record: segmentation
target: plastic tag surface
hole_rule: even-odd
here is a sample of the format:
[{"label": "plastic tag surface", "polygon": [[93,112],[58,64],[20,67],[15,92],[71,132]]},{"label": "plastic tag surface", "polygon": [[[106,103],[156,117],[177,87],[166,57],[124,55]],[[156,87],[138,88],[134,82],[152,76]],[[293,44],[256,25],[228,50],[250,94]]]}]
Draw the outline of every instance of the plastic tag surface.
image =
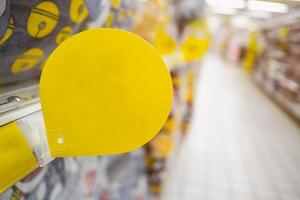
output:
[{"label": "plastic tag surface", "polygon": [[51,54],[44,66],[40,83],[40,96],[50,151],[52,156],[57,157],[71,156],[116,154],[130,151],[143,145],[155,136],[164,124],[170,112],[172,101],[172,83],[168,69],[158,52],[142,38],[131,33],[117,29],[99,28],[79,33],[66,40]]}]

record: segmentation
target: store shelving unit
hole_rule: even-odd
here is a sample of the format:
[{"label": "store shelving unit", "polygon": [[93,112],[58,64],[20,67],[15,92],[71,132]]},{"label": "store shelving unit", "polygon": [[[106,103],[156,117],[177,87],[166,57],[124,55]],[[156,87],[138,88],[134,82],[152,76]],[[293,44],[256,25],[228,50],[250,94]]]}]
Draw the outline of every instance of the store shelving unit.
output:
[{"label": "store shelving unit", "polygon": [[277,17],[279,19],[264,22],[259,28],[259,33],[257,41],[260,49],[256,56],[256,60],[253,69],[253,75],[254,79],[258,84],[270,97],[298,120],[300,119],[300,62],[299,57],[300,53],[299,49],[300,45],[300,16],[299,11],[297,9],[286,15]]}]

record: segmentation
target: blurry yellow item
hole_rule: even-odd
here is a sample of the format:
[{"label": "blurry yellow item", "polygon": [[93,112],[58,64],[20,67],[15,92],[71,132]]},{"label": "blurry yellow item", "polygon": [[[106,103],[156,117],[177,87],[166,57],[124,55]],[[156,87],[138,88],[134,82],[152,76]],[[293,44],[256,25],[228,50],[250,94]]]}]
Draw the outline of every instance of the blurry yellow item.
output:
[{"label": "blurry yellow item", "polygon": [[199,30],[199,29],[203,29],[205,26],[204,22],[202,22],[204,21],[200,19],[196,19],[192,21],[189,25],[189,26]]},{"label": "blurry yellow item", "polygon": [[187,78],[186,95],[186,101],[192,103],[194,100],[194,90],[195,78],[196,72],[193,70],[191,70],[187,72]]},{"label": "blurry yellow item", "polygon": [[176,49],[176,41],[168,34],[164,31],[162,30],[158,30],[154,39],[153,43],[157,50],[163,55],[171,53]]},{"label": "blurry yellow item", "polygon": [[178,75],[177,77],[172,78],[173,84],[175,86],[179,86],[181,83],[181,79]]},{"label": "blurry yellow item", "polygon": [[190,123],[186,122],[183,122],[181,125],[181,130],[185,132],[190,128]]},{"label": "blurry yellow item", "polygon": [[128,9],[125,10],[126,13],[129,18],[133,18],[134,14],[133,10],[132,10],[128,8]]},{"label": "blurry yellow item", "polygon": [[288,36],[289,32],[289,29],[287,27],[283,26],[282,28],[281,26],[278,33],[279,39],[283,40],[284,39]]},{"label": "blurry yellow item", "polygon": [[38,167],[38,164],[35,159],[30,148],[27,143],[24,137],[18,128],[16,123],[11,123],[4,126],[0,127],[0,183],[0,193],[2,192],[20,179],[27,175],[34,169]]},{"label": "blurry yellow item", "polygon": [[0,38],[0,46],[5,42],[8,40],[8,39],[12,34],[15,27],[13,22],[13,18],[11,16],[10,20],[9,25],[4,34],[2,38]]},{"label": "blurry yellow item", "polygon": [[205,54],[207,50],[208,42],[207,38],[203,38],[199,39],[197,37],[193,36],[189,36],[183,43],[181,47],[181,52],[185,61],[190,62],[195,61],[200,58]]},{"label": "blurry yellow item", "polygon": [[150,3],[158,7],[159,7],[160,10],[163,10],[164,9],[166,5],[165,0],[149,0]]},{"label": "blurry yellow item", "polygon": [[49,1],[43,1],[35,6],[35,7],[31,9],[27,22],[27,30],[30,36],[34,38],[41,38],[46,36],[52,32],[56,26],[59,20],[59,10],[58,8],[53,2]]},{"label": "blurry yellow item", "polygon": [[15,74],[16,73],[24,72],[33,68],[42,60],[44,53],[41,48],[31,48],[16,58],[11,68],[11,72]]},{"label": "blurry yellow item", "polygon": [[154,155],[157,158],[164,158],[168,156],[171,152],[172,146],[172,136],[168,134],[169,135],[163,134],[158,134],[151,142],[151,146],[153,147]]},{"label": "blurry yellow item", "polygon": [[119,13],[118,18],[118,22],[121,23],[122,23],[123,19],[124,20],[126,16],[126,11],[124,10],[120,10]]},{"label": "blurry yellow item", "polygon": [[169,133],[173,133],[175,126],[175,121],[174,117],[169,117],[165,124],[163,130],[165,131],[163,132]]},{"label": "blurry yellow item", "polygon": [[57,35],[55,41],[58,46],[61,42],[62,42],[68,38],[72,35],[73,30],[71,26],[67,26],[63,27],[59,33]]},{"label": "blurry yellow item", "polygon": [[257,33],[256,31],[252,31],[249,36],[247,52],[246,53],[243,67],[245,72],[249,74],[252,73],[253,69],[254,61],[255,63],[255,58],[259,48],[257,42]]},{"label": "blurry yellow item", "polygon": [[150,192],[153,193],[160,193],[162,190],[162,186],[158,184],[156,185],[150,185],[149,188]]},{"label": "blurry yellow item", "polygon": [[116,9],[118,9],[119,8],[121,4],[121,0],[111,0],[111,6]]},{"label": "blurry yellow item", "polygon": [[44,65],[40,85],[40,93],[41,101],[51,155],[55,157],[87,155],[99,155],[123,153],[139,147],[154,137],[163,126],[170,112],[172,99],[172,84],[169,72],[159,53],[143,39],[131,33],[117,29],[101,28],[82,32],[71,37],[62,43],[50,56]]},{"label": "blurry yellow item", "polygon": [[106,19],[105,24],[106,27],[111,27],[113,25],[114,19],[114,13],[112,12],[110,12]]},{"label": "blurry yellow item", "polygon": [[87,6],[85,4],[84,0],[71,0],[70,11],[70,16],[71,20],[75,23],[81,23],[89,16],[89,12]]}]

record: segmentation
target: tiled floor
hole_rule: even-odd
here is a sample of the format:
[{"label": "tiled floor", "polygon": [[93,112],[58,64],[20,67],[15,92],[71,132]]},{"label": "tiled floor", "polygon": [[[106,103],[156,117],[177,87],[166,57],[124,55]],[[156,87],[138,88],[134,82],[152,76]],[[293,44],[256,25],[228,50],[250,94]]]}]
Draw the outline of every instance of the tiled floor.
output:
[{"label": "tiled floor", "polygon": [[197,92],[197,99],[194,119],[191,131],[177,154],[170,162],[170,168],[167,178],[163,200],[291,200],[300,200],[300,129],[293,121],[258,90],[239,69],[223,62],[215,55],[209,55],[205,61],[198,84]]}]

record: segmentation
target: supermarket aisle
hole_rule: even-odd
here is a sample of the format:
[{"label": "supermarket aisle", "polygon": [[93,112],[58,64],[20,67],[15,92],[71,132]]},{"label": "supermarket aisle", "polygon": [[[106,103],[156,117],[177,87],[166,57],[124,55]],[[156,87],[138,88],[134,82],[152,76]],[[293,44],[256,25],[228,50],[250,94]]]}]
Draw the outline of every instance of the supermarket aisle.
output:
[{"label": "supermarket aisle", "polygon": [[162,199],[167,200],[242,200],[293,200],[300,199],[300,128],[256,88],[239,69],[224,64],[221,59],[214,55],[208,55],[201,73],[201,77],[199,81],[197,101],[195,112],[195,116],[191,130],[177,157],[171,163],[172,167],[169,171],[165,192]]}]

